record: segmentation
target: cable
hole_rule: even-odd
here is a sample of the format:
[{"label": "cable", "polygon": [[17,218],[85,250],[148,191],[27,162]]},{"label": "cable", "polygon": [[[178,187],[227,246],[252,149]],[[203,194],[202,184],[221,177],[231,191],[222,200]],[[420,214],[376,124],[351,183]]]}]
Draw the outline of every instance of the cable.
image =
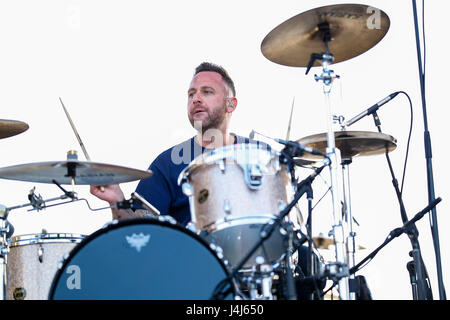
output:
[{"label": "cable", "polygon": [[422,0],[422,29],[423,47],[423,67],[422,74],[424,86],[424,95],[425,93],[425,79],[426,57],[426,50],[425,31],[425,8],[424,4],[425,2],[426,1]]},{"label": "cable", "polygon": [[406,168],[409,155],[410,142],[412,133],[413,123],[413,109],[412,102],[409,96],[406,92],[402,91],[398,91],[398,93],[400,93],[404,94],[407,98],[409,102],[410,106],[410,127],[407,142],[407,147],[406,151],[404,164],[403,169],[402,180],[400,188],[400,194],[404,193],[403,192],[404,183],[406,172]]}]

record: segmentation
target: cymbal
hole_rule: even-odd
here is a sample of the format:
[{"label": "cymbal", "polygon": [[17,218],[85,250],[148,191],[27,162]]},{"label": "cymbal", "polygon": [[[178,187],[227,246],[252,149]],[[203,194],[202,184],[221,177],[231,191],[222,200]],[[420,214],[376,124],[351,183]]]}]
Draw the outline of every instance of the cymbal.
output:
[{"label": "cymbal", "polygon": [[328,249],[330,245],[334,245],[334,241],[330,238],[325,237],[321,236],[316,236],[318,237],[313,237],[313,241],[317,249]]},{"label": "cymbal", "polygon": [[[263,55],[271,61],[282,65],[300,67],[307,67],[313,53],[325,53],[325,45],[323,39],[323,25],[329,26],[331,39],[328,43],[329,53],[335,57],[333,63],[344,61],[357,56],[367,51],[381,41],[390,27],[389,17],[381,10],[366,5],[352,4],[337,4],[316,8],[299,14],[287,20],[272,30],[262,41],[261,48]],[[314,66],[319,66],[320,62],[316,60]]]},{"label": "cymbal", "polygon": [[21,133],[27,130],[28,130],[29,126],[24,122],[14,120],[10,120],[0,119],[0,139],[7,138]]},{"label": "cymbal", "polygon": [[[313,241],[317,249],[329,249],[329,247],[335,244],[333,239],[325,237],[322,235],[318,235],[320,236],[313,237]],[[364,246],[358,245],[357,250],[362,250],[366,249]]]},{"label": "cymbal", "polygon": [[[356,156],[363,156],[374,155],[393,151],[396,147],[396,139],[389,135],[377,132],[353,131],[338,131],[334,133],[335,139],[335,146],[340,150],[342,159],[350,159]],[[327,143],[327,133],[318,134],[309,136],[297,140],[298,143],[302,144],[326,153]],[[308,154],[302,157],[312,159],[321,158],[318,156]]]},{"label": "cymbal", "polygon": [[319,161],[309,160],[296,157],[293,160],[295,165],[298,166],[305,168],[311,169],[318,168],[323,165],[323,163]]},{"label": "cymbal", "polygon": [[54,183],[53,179],[60,184],[72,184],[72,175],[76,185],[107,185],[128,182],[148,178],[153,174],[150,170],[144,171],[120,166],[102,163],[98,163],[89,161],[68,160],[66,161],[53,161],[36,163],[24,164],[0,168],[0,178],[14,180],[42,183]]}]

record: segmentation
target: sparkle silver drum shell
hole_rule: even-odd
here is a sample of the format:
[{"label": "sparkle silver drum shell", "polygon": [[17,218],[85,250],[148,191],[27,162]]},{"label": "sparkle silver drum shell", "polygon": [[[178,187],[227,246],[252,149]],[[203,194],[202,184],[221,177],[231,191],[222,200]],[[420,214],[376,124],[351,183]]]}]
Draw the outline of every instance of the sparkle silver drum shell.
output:
[{"label": "sparkle silver drum shell", "polygon": [[9,253],[7,257],[6,276],[7,280],[6,287],[6,300],[44,300],[48,299],[48,293],[54,277],[58,268],[58,263],[60,263],[65,255],[70,253],[75,246],[83,240],[84,236],[79,234],[65,233],[44,233],[40,234],[29,234],[16,236],[12,237],[9,246]]},{"label": "sparkle silver drum shell", "polygon": [[[293,193],[289,170],[285,164],[280,163],[279,153],[272,150],[265,145],[251,144],[236,144],[214,149],[197,157],[181,172],[178,182],[182,185],[183,191],[189,198],[192,221],[198,233],[208,241],[219,245],[223,250],[225,259],[232,265],[237,264],[258,240],[261,228],[265,224],[277,217],[282,209],[289,203]],[[280,231],[276,230],[272,236],[265,243],[264,247],[253,255],[245,267],[254,265],[256,256],[263,256],[266,262],[273,262],[281,256],[285,249]]]}]

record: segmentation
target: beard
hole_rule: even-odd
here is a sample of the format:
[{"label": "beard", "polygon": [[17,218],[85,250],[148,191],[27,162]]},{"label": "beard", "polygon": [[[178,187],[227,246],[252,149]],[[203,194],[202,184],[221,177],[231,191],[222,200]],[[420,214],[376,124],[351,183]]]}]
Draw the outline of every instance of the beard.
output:
[{"label": "beard", "polygon": [[189,114],[189,120],[193,128],[200,132],[205,133],[207,130],[219,128],[225,119],[226,113],[226,106],[224,103],[223,108],[216,109],[210,113],[210,110],[205,110],[207,117],[202,120],[194,120],[192,114]]}]

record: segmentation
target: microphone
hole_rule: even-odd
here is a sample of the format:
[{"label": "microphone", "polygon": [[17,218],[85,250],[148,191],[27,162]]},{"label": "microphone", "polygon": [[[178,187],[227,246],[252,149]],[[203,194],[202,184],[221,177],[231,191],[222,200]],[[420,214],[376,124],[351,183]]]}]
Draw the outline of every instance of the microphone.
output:
[{"label": "microphone", "polygon": [[151,212],[155,215],[159,216],[160,215],[160,211],[157,209],[143,198],[143,197],[136,192],[133,192],[131,195],[132,199],[138,204],[141,205],[147,210]]},{"label": "microphone", "polygon": [[306,146],[294,141],[286,140],[275,138],[272,139],[275,140],[275,141],[288,147],[296,149],[300,152],[298,153],[294,152],[293,156],[301,156],[306,152],[315,155],[326,157],[326,155],[320,151],[307,146]]},{"label": "microphone", "polygon": [[148,202],[140,195],[135,192],[131,194],[131,198],[129,200],[125,200],[117,202],[116,205],[117,209],[131,209],[134,203],[135,204],[140,205],[158,217],[160,214],[159,210],[157,209]]},{"label": "microphone", "polygon": [[299,189],[303,186],[309,184],[313,182],[315,178],[319,175],[326,166],[330,163],[329,158],[326,158],[326,160],[323,166],[319,167],[314,169],[314,171],[299,183],[298,182],[297,189]]},{"label": "microphone", "polygon": [[377,103],[366,110],[357,115],[345,123],[345,126],[349,126],[358,121],[364,117],[370,115],[378,110],[381,106],[385,104],[397,96],[400,92],[396,92],[391,94]]},{"label": "microphone", "polygon": [[307,146],[305,146],[297,142],[293,141],[269,137],[253,130],[252,130],[249,135],[249,139],[254,139],[255,133],[264,137],[275,141],[288,147],[296,149],[298,152],[293,151],[295,153],[291,156],[301,156],[306,152],[315,155],[326,157],[327,156],[320,151]]}]

